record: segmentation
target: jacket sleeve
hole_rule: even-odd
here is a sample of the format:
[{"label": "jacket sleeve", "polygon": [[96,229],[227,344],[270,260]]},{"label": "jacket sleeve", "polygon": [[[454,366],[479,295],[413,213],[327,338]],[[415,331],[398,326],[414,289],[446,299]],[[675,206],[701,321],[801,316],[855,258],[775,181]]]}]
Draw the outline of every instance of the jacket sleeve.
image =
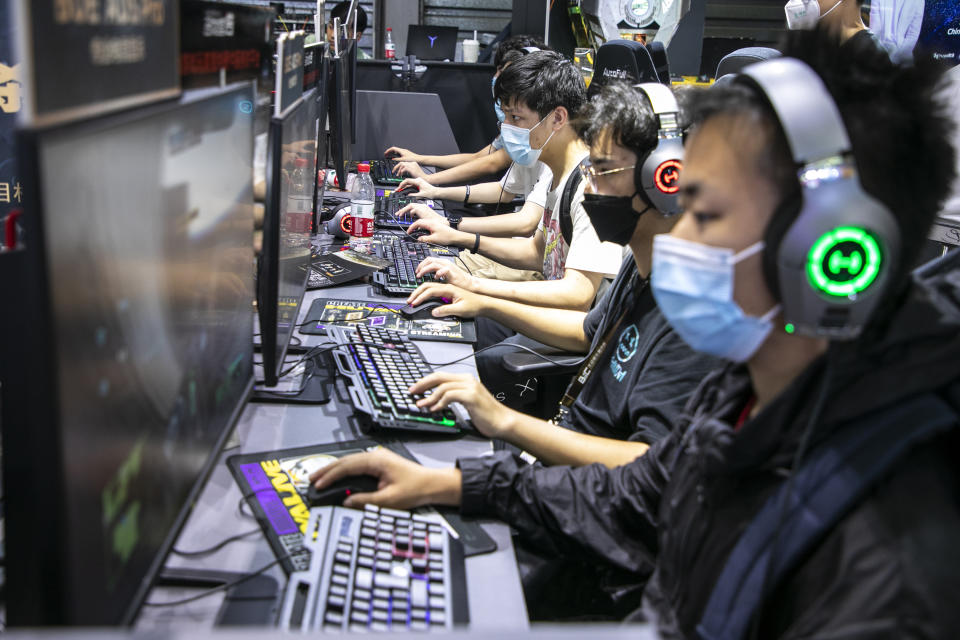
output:
[{"label": "jacket sleeve", "polygon": [[549,553],[588,553],[630,571],[638,571],[653,561],[656,554],[659,499],[668,478],[669,463],[678,447],[671,436],[661,440],[634,462],[611,470],[599,464],[576,468],[530,465],[504,452],[483,458],[461,459],[457,463],[462,473],[462,512],[466,515],[488,515],[500,518],[515,528],[527,541]]}]

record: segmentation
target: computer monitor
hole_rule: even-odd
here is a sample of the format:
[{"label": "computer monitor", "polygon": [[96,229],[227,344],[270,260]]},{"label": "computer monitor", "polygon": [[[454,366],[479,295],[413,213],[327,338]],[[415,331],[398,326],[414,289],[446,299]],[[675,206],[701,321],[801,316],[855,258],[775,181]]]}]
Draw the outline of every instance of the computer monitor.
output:
[{"label": "computer monitor", "polygon": [[357,57],[358,43],[354,38],[346,42],[345,48],[340,55],[346,58],[344,64],[346,69],[347,87],[350,98],[350,143],[356,143],[357,133],[357,120],[356,116],[357,108],[357,98],[356,94],[357,86]]},{"label": "computer monitor", "polygon": [[458,31],[457,27],[417,25],[409,25],[407,38],[406,55],[414,55],[421,60],[453,60],[455,56]]},{"label": "computer monitor", "polygon": [[252,194],[253,84],[188,93],[174,101],[53,128],[21,133],[19,149],[23,163],[29,245],[8,263],[3,279],[20,294],[7,287],[0,329],[0,421],[2,425],[5,504],[6,622],[12,626],[131,624],[249,395],[252,379]]},{"label": "computer monitor", "polygon": [[[306,284],[311,257],[311,226],[316,174],[317,107],[316,90],[312,89],[271,120],[268,138],[267,177],[263,240],[257,287],[258,308],[265,387],[276,386],[290,340],[294,331]],[[305,172],[310,184],[297,186],[294,179]]]},{"label": "computer monitor", "polygon": [[302,87],[303,92],[316,87],[321,77],[321,68],[326,50],[326,42],[321,41],[304,45],[304,56],[303,60],[304,72]]},{"label": "computer monitor", "polygon": [[951,66],[960,64],[960,5],[954,0],[927,0],[924,9],[921,30],[914,51],[915,55],[928,55]]},{"label": "computer monitor", "polygon": [[339,185],[345,189],[348,167],[352,160],[352,139],[351,135],[353,99],[349,84],[349,59],[344,56],[331,60],[331,86],[329,120],[330,130],[330,150]]},{"label": "computer monitor", "polygon": [[324,50],[324,55],[318,55],[316,59],[317,69],[317,77],[315,97],[317,103],[316,110],[318,121],[316,144],[317,156],[316,160],[317,180],[314,194],[313,207],[314,214],[313,225],[315,231],[318,227],[318,216],[322,206],[325,184],[319,180],[319,171],[326,170],[328,159],[327,120],[329,107],[330,85],[330,58]]}]

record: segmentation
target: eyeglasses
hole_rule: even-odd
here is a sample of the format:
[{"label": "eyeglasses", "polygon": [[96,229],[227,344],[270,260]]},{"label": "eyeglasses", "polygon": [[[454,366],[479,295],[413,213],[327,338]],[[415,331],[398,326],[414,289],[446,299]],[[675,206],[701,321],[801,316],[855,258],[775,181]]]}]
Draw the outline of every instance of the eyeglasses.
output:
[{"label": "eyeglasses", "polygon": [[621,172],[635,169],[635,164],[633,165],[617,168],[600,171],[590,162],[589,158],[582,160],[579,166],[580,171],[587,184],[593,192],[598,192],[598,178],[604,176]]}]

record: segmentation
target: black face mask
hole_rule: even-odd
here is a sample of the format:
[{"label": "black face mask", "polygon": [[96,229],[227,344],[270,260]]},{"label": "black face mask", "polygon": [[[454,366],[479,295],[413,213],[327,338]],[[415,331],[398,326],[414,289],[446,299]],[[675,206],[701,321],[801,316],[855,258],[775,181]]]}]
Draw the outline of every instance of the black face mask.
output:
[{"label": "black face mask", "polygon": [[608,241],[623,246],[627,245],[633,234],[640,216],[648,210],[649,206],[639,213],[632,208],[632,201],[634,196],[612,196],[592,194],[584,194],[583,206],[595,230],[600,241]]}]

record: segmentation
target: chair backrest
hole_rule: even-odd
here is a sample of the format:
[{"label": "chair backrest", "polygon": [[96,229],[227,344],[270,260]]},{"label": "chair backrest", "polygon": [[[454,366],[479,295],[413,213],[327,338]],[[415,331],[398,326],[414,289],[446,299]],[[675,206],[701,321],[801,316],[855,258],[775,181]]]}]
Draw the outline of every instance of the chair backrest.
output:
[{"label": "chair backrest", "polygon": [[594,95],[608,82],[616,80],[623,80],[633,84],[649,82],[658,82],[659,78],[649,51],[642,43],[629,40],[612,40],[605,43],[598,49],[595,62],[594,74],[588,92],[588,97]]},{"label": "chair backrest", "polygon": [[715,76],[715,78],[719,79],[728,74],[737,74],[747,65],[777,57],[782,54],[776,49],[765,47],[747,47],[733,51],[722,58],[718,64]]},{"label": "chair backrest", "polygon": [[648,43],[647,47],[652,59],[659,81],[669,87],[671,83],[668,56],[666,48],[662,42],[656,41]]}]

